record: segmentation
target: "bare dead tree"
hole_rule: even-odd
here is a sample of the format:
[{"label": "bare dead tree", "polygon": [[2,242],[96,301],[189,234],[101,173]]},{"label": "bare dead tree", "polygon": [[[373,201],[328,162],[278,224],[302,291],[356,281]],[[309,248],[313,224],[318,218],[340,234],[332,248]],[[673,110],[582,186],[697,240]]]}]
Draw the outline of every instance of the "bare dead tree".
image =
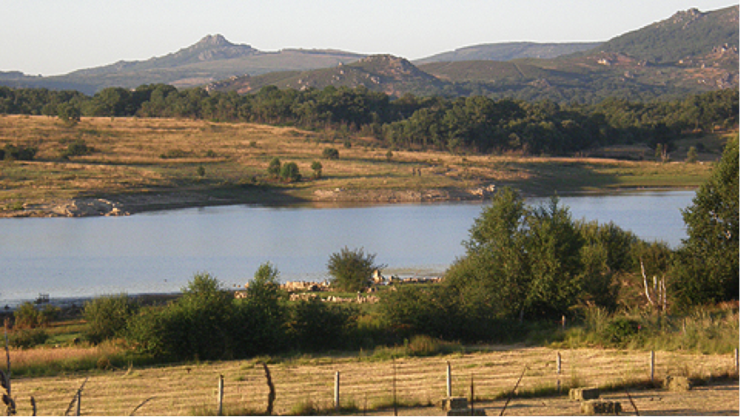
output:
[{"label": "bare dead tree", "polygon": [[659,308],[662,311],[666,311],[667,307],[667,295],[666,278],[664,274],[659,280],[654,274],[652,281],[653,281],[652,290],[653,295],[651,297],[651,289],[648,280],[643,261],[640,260],[641,271],[645,293],[648,302],[651,306]]}]

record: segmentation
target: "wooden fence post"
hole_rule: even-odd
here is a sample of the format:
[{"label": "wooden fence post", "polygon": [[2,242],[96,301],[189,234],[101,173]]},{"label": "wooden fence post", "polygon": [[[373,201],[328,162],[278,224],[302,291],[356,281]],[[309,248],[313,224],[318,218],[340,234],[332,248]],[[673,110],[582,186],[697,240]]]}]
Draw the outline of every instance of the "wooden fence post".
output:
[{"label": "wooden fence post", "polygon": [[220,374],[218,384],[218,397],[217,395],[218,407],[217,416],[222,416],[223,414],[223,407],[224,385],[224,376]]},{"label": "wooden fence post", "polygon": [[335,378],[334,395],[335,410],[338,411],[340,410],[340,373],[338,370],[335,374]]},{"label": "wooden fence post", "polygon": [[655,373],[655,353],[652,349],[650,355],[650,378],[651,384],[654,384],[655,380],[654,381]]},{"label": "wooden fence post", "polygon": [[446,393],[448,398],[452,397],[452,388],[451,369],[451,365],[449,361],[447,361],[446,383],[446,389],[447,389]]},{"label": "wooden fence post", "polygon": [[735,371],[737,372],[739,368],[740,363],[738,353],[739,355],[738,348],[735,348],[734,351],[734,363]]},{"label": "wooden fence post", "polygon": [[76,411],[75,416],[80,416],[81,414],[81,396],[82,390],[78,390],[77,395]]}]

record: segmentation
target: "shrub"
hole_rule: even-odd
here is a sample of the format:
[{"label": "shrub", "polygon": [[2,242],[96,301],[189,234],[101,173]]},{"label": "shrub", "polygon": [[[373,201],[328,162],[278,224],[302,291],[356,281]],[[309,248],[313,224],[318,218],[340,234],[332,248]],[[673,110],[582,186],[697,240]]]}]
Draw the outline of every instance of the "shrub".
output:
[{"label": "shrub", "polygon": [[313,170],[313,177],[314,179],[318,179],[322,177],[322,171],[323,167],[321,163],[318,161],[313,161],[311,165],[311,169]]},{"label": "shrub", "polygon": [[15,327],[19,329],[31,329],[39,327],[44,327],[48,325],[50,321],[54,320],[58,315],[61,310],[57,307],[47,304],[41,309],[37,309],[35,305],[30,302],[24,302],[14,313]]},{"label": "shrub", "polygon": [[270,161],[268,168],[267,167],[267,172],[270,177],[277,178],[280,176],[281,170],[281,162],[279,158],[275,157]]},{"label": "shrub", "polygon": [[343,343],[348,340],[347,332],[356,318],[357,311],[350,307],[324,303],[317,298],[307,301],[303,300],[297,303],[292,312],[289,327],[295,346],[302,350],[317,351],[335,348],[341,348]]},{"label": "shrub", "polygon": [[13,332],[9,337],[9,342],[12,347],[25,349],[44,344],[48,339],[49,337],[45,330],[41,329],[21,329]]},{"label": "shrub", "polygon": [[696,163],[698,159],[698,152],[696,147],[692,146],[688,149],[686,160],[687,163]]},{"label": "shrub", "polygon": [[345,246],[340,252],[332,254],[327,265],[329,275],[333,276],[332,285],[342,290],[351,292],[360,291],[368,287],[374,270],[383,268],[385,266],[374,264],[375,260],[376,254],[365,254],[364,248],[350,250]]},{"label": "shrub", "polygon": [[4,151],[4,160],[15,160],[30,161],[34,159],[37,149],[32,147],[22,148],[12,144],[6,144]]},{"label": "shrub", "polygon": [[77,123],[81,120],[81,111],[79,107],[69,103],[63,103],[57,106],[57,115],[59,119],[68,124],[73,125]]},{"label": "shrub", "polygon": [[100,297],[86,303],[83,311],[83,315],[87,323],[87,329],[85,333],[86,338],[94,343],[99,343],[107,339],[122,335],[126,327],[128,320],[137,312],[137,305],[125,294]]},{"label": "shrub", "polygon": [[144,310],[130,321],[127,334],[130,341],[134,342],[139,351],[160,357],[197,360],[228,359],[278,351],[286,345],[284,308],[281,303],[281,294],[276,281],[278,271],[268,264],[261,266],[247,290],[247,299],[234,301],[233,295],[224,289],[219,281],[208,273],[196,274],[183,291],[183,296],[167,306]]},{"label": "shrub", "polygon": [[618,344],[624,342],[638,332],[639,328],[639,323],[635,320],[619,317],[611,321],[603,330],[603,338],[613,343]]},{"label": "shrub", "polygon": [[257,270],[247,289],[247,297],[235,303],[231,325],[233,329],[232,335],[238,348],[238,354],[242,356],[277,352],[287,347],[287,331],[286,324],[288,316],[288,312],[283,302],[285,295],[278,284],[279,271],[270,263],[263,263]]},{"label": "shrub", "polygon": [[88,146],[84,140],[80,139],[76,139],[76,140],[69,144],[68,144],[67,148],[62,155],[65,159],[71,156],[82,156],[87,155],[93,152],[93,148]]},{"label": "shrub", "polygon": [[281,167],[280,172],[280,176],[284,181],[289,182],[295,182],[301,180],[301,175],[298,167],[295,162],[288,162]]},{"label": "shrub", "polygon": [[333,160],[339,159],[339,151],[335,148],[330,148],[325,148],[322,153],[322,157],[326,159]]}]

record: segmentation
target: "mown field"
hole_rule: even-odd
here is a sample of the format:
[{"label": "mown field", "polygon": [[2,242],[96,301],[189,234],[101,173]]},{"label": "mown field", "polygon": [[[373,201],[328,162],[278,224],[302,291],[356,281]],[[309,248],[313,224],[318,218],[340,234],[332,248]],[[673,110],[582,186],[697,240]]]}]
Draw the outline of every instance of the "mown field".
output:
[{"label": "mown field", "polygon": [[[707,153],[700,155],[700,163],[688,164],[683,162],[657,163],[644,149],[632,151],[634,157],[645,157],[645,161],[587,158],[524,157],[513,155],[455,155],[445,152],[388,150],[370,138],[348,138],[333,130],[319,132],[244,123],[217,123],[188,119],[84,118],[77,125],[67,125],[55,118],[43,116],[1,116],[0,121],[0,149],[8,144],[36,148],[34,161],[0,161],[0,216],[48,215],[51,206],[76,198],[93,197],[122,202],[129,212],[159,208],[236,203],[263,203],[270,204],[333,201],[386,202],[480,198],[480,187],[510,185],[527,194],[548,195],[554,190],[562,194],[577,192],[612,192],[618,189],[696,187],[706,179],[721,149],[722,136],[705,137]],[[297,164],[303,177],[300,182],[286,183],[270,178],[266,170],[273,157]],[[73,143],[83,143],[92,150],[84,155],[63,157]],[[322,159],[322,152],[329,147],[337,149],[341,157],[335,160]],[[311,165],[315,161],[322,163],[322,177],[314,180]],[[680,159],[683,151],[679,148],[674,157]]]},{"label": "mown field", "polygon": [[[87,378],[82,394],[81,415],[130,415],[138,405],[136,415],[189,415],[216,414],[219,375],[224,377],[224,414],[251,414],[264,412],[269,391],[261,361],[267,361],[276,393],[275,414],[305,414],[312,411],[324,414],[333,411],[335,373],[340,372],[340,390],[341,414],[364,414],[367,410],[386,415],[393,413],[394,383],[396,399],[403,415],[444,415],[443,411],[434,405],[446,394],[446,368],[448,361],[452,370],[453,395],[469,397],[472,378],[476,402],[490,415],[499,413],[521,374],[525,374],[506,412],[510,415],[579,414],[578,404],[567,400],[567,388],[572,387],[597,386],[602,388],[605,398],[620,401],[626,415],[637,414],[626,396],[628,392],[641,415],[718,414],[738,415],[737,373],[732,355],[703,355],[673,352],[656,352],[655,380],[659,383],[668,375],[692,377],[705,382],[688,393],[674,393],[650,387],[650,352],[603,349],[571,349],[559,350],[518,346],[485,346],[474,352],[422,358],[401,358],[394,360],[371,360],[361,353],[318,357],[301,356],[274,362],[269,358],[257,358],[250,360],[183,364],[142,368],[113,369],[85,374],[69,374],[55,377],[14,379],[12,387],[20,415],[31,414],[30,397],[34,397],[39,415],[59,415],[65,413],[76,391]],[[562,360],[562,374],[557,374],[556,356],[560,353]],[[556,395],[558,378],[564,394]]]}]

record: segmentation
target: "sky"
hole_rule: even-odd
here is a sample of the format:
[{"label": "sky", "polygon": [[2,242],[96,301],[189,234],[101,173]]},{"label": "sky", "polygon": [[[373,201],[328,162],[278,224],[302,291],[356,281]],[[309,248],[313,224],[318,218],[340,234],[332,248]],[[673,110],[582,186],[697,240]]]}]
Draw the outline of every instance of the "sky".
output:
[{"label": "sky", "polygon": [[287,48],[328,48],[366,54],[387,53],[413,60],[471,45],[514,41],[553,42],[603,41],[667,18],[678,11],[696,8],[702,11],[716,10],[734,5],[730,0],[348,0],[60,0],[0,0],[0,71],[20,71],[30,75],[54,75],[113,63],[120,60],[143,60],[177,51],[194,43],[209,34],[221,34],[233,43],[250,45],[262,51],[275,51]]}]

